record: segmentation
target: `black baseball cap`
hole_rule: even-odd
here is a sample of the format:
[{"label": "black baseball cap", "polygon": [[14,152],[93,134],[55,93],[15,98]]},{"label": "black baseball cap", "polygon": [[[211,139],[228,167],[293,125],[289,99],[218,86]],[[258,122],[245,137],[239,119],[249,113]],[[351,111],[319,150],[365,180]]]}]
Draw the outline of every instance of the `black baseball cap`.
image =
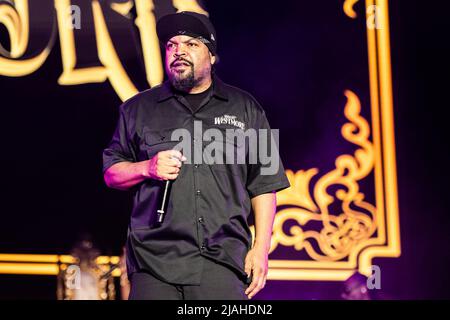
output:
[{"label": "black baseball cap", "polygon": [[173,37],[179,35],[185,35],[197,38],[201,38],[203,43],[207,46],[212,54],[216,56],[217,46],[217,38],[215,29],[208,17],[205,15],[194,12],[186,11],[163,16],[157,21],[156,28],[157,34],[160,41],[165,44]]}]

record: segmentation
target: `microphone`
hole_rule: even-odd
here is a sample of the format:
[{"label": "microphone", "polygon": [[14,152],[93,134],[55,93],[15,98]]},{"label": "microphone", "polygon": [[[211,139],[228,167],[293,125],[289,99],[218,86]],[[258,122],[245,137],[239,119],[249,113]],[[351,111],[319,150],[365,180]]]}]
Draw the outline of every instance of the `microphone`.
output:
[{"label": "microphone", "polygon": [[[170,195],[170,192],[173,181],[171,180],[166,180],[165,186],[160,207],[157,211],[157,222],[158,224],[162,224],[164,220],[167,208],[169,195]],[[174,157],[172,156],[172,158],[176,158]]]},{"label": "microphone", "polygon": [[168,199],[169,196],[172,183],[172,181],[171,180],[167,180],[165,184],[165,186],[161,203],[160,209],[157,210],[157,221],[160,225],[164,221],[165,215],[167,209]]}]

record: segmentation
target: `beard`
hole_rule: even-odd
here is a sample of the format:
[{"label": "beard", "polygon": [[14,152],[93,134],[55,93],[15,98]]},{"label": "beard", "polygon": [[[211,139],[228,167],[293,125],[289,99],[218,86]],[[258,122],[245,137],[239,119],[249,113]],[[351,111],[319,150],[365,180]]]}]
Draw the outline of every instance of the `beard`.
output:
[{"label": "beard", "polygon": [[188,91],[197,86],[199,82],[198,79],[195,79],[194,71],[194,67],[192,65],[188,70],[182,73],[180,73],[173,71],[170,72],[169,79],[171,83],[174,88],[180,91]]},{"label": "beard", "polygon": [[189,91],[200,83],[202,79],[196,79],[194,71],[194,67],[193,63],[185,59],[181,58],[171,63],[171,67],[179,62],[183,62],[189,64],[190,68],[187,69],[183,72],[178,72],[170,68],[168,74],[169,76],[169,80],[174,88],[180,91]]}]

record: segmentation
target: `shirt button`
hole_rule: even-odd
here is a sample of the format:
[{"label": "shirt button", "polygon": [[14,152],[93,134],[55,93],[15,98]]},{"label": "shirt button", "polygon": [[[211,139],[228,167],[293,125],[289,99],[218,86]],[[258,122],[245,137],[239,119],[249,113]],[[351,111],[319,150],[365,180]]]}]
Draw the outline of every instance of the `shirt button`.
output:
[{"label": "shirt button", "polygon": [[200,248],[203,252],[206,248],[206,247],[205,243],[203,243]]},{"label": "shirt button", "polygon": [[198,197],[201,193],[201,191],[200,190],[196,190],[196,194]]},{"label": "shirt button", "polygon": [[203,224],[204,222],[204,218],[203,217],[199,217],[198,219],[199,223]]},{"label": "shirt button", "polygon": [[194,167],[197,168],[200,166],[197,164],[195,164]]}]

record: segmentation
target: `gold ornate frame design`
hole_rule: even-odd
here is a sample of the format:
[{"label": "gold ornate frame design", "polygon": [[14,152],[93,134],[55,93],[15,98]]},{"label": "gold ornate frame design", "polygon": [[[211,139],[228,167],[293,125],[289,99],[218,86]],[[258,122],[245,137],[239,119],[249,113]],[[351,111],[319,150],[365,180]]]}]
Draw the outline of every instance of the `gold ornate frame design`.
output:
[{"label": "gold ornate frame design", "polygon": [[[360,114],[361,106],[357,95],[348,89],[345,93],[347,100],[344,112],[349,122],[342,127],[341,133],[346,140],[359,147],[353,155],[340,155],[335,162],[335,169],[320,177],[313,187],[313,195],[309,192],[311,178],[319,173],[317,168],[295,172],[286,170],[292,187],[277,193],[278,206],[290,206],[277,212],[275,219],[271,247],[271,253],[278,246],[291,246],[298,250],[305,250],[311,260],[269,260],[269,270],[268,279],[277,280],[344,280],[356,271],[370,276],[373,257],[397,257],[401,254],[397,186],[391,68],[388,5],[388,0],[366,0],[368,51],[373,142],[369,140],[370,130],[369,124]],[[359,189],[358,182],[374,171],[376,205],[364,201],[364,195]],[[341,203],[341,214],[331,215],[328,208],[336,199],[327,192],[327,188],[334,185],[344,186],[346,190],[338,190],[335,195]],[[343,6],[344,11],[351,19],[358,17],[352,7],[359,0],[346,0]],[[323,229],[319,231],[303,230],[301,226],[312,220],[322,222]],[[288,234],[283,231],[283,224],[290,219],[298,224],[291,227]],[[375,28],[369,24],[374,14],[378,14]],[[310,241],[316,241],[319,249],[313,247]]]}]

